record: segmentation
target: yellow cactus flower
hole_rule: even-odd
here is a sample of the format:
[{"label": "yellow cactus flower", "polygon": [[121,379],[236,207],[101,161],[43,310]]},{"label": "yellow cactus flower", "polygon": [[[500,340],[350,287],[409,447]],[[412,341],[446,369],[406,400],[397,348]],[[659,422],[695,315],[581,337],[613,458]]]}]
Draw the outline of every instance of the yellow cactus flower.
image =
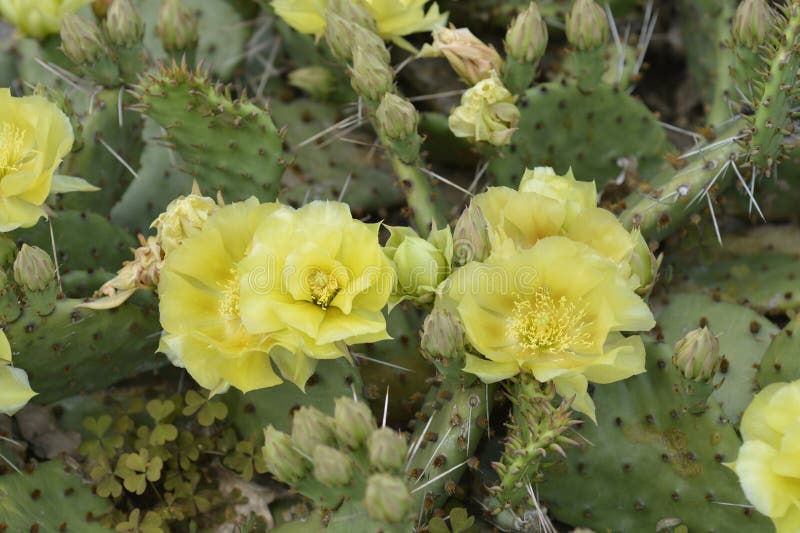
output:
[{"label": "yellow cactus flower", "polygon": [[[355,0],[364,7],[375,20],[381,37],[386,40],[393,40],[405,45],[406,42],[400,37],[414,33],[430,31],[446,22],[447,14],[441,14],[438,5],[434,2],[426,13],[425,6],[429,0]],[[299,32],[319,36],[323,34],[326,24],[325,17],[328,0],[273,0],[272,5],[277,15]]]},{"label": "yellow cactus flower", "polygon": [[0,328],[0,365],[4,364],[8,364],[12,363],[12,353],[11,349],[10,344],[4,332]]},{"label": "yellow cactus flower", "polygon": [[772,519],[778,533],[797,533],[800,529],[800,380],[788,383],[775,383],[768,386],[756,395],[744,413],[740,428],[743,442],[735,463],[726,465],[735,471],[739,478],[745,495],[758,511]]},{"label": "yellow cactus flower", "polygon": [[165,254],[169,254],[173,250],[187,238],[201,231],[209,216],[215,212],[218,206],[213,199],[200,195],[199,190],[187,196],[181,196],[172,201],[165,210],[152,224],[150,228],[157,228],[157,242]]},{"label": "yellow cactus flower", "polygon": [[13,97],[8,89],[0,89],[0,232],[6,232],[22,227],[31,227],[45,214],[42,205],[51,191],[54,172],[71,148],[74,140],[72,128],[68,119],[54,104],[41,96]]},{"label": "yellow cactus flower", "polygon": [[0,413],[8,415],[13,415],[28,403],[37,393],[31,389],[26,372],[21,369],[6,365],[0,367]]},{"label": "yellow cactus flower", "polygon": [[460,105],[453,110],[448,120],[449,128],[456,137],[466,138],[475,142],[487,142],[493,145],[501,146],[509,143],[519,121],[520,113],[515,104],[515,99],[511,92],[506,89],[495,71],[492,71],[489,77],[479,82],[465,92],[462,96]]},{"label": "yellow cactus flower", "polygon": [[534,192],[560,202],[565,205],[569,216],[573,216],[585,209],[597,207],[597,192],[595,183],[576,180],[570,168],[564,176],[558,176],[551,167],[536,167],[532,169],[526,169],[522,177],[518,190],[522,192]]},{"label": "yellow cactus flower", "polygon": [[26,36],[41,39],[47,36],[59,33],[62,19],[68,14],[77,12],[81,8],[93,0],[0,0],[0,16],[12,25],[16,27],[18,32]]},{"label": "yellow cactus flower", "polygon": [[561,236],[541,238],[532,248],[509,255],[492,255],[483,263],[472,262],[459,269],[448,282],[445,301],[457,310],[464,325],[467,341],[483,356],[468,355],[465,370],[488,382],[498,381],[527,371],[540,381],[554,380],[559,393],[568,398],[575,396],[574,407],[594,418],[594,405],[586,390],[588,382],[611,383],[644,371],[644,347],[639,336],[624,337],[618,332],[650,330],[655,324],[651,310],[621,274],[616,262],[599,254],[587,245]]},{"label": "yellow cactus flower", "polygon": [[395,283],[392,268],[378,241],[379,224],[367,224],[353,219],[346,203],[317,201],[295,211],[288,208],[277,210],[264,220],[256,232],[249,253],[239,264],[241,318],[251,334],[268,337],[274,333],[287,330],[297,335],[301,343],[300,351],[310,357],[318,359],[348,356],[346,345],[388,339],[383,311]]},{"label": "yellow cactus flower", "polygon": [[[200,385],[215,392],[224,390],[231,385],[245,392],[276,385],[282,382],[273,369],[270,358],[285,358],[296,350],[291,334],[255,334],[247,330],[241,316],[242,304],[240,296],[241,277],[237,265],[245,256],[258,226],[272,214],[287,209],[275,203],[261,205],[255,198],[245,202],[235,203],[219,209],[207,222],[202,231],[188,238],[167,256],[161,271],[158,287],[160,319],[164,331],[159,348],[176,366],[184,367]],[[283,374],[289,380],[294,376]]]}]

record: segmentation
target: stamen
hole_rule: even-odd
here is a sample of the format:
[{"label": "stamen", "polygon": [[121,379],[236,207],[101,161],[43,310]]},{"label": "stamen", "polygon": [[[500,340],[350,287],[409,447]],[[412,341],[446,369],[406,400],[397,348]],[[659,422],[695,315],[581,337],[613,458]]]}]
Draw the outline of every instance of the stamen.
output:
[{"label": "stamen", "polygon": [[555,299],[547,287],[538,287],[530,297],[516,297],[508,327],[511,334],[524,349],[530,353],[547,352],[560,352],[573,349],[578,345],[590,343],[589,324],[585,310],[567,300],[564,296]]},{"label": "stamen", "polygon": [[318,305],[323,309],[327,309],[328,306],[340,290],[339,284],[335,277],[331,274],[325,273],[320,270],[316,270],[309,275],[307,280],[310,294],[314,303]]},{"label": "stamen", "polygon": [[0,124],[0,177],[4,177],[13,172],[19,170],[19,166],[23,159],[23,149],[25,132],[13,124],[6,122]]}]

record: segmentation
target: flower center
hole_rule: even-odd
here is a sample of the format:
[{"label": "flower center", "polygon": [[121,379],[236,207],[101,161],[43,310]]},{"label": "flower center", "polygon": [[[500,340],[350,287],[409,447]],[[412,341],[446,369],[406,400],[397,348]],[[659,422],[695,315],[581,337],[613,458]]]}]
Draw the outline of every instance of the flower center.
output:
[{"label": "flower center", "polygon": [[538,287],[530,298],[516,298],[508,327],[510,333],[527,352],[561,352],[572,348],[577,344],[589,343],[590,339],[585,311],[563,297],[554,298],[548,288]]},{"label": "flower center", "polygon": [[0,177],[3,177],[15,171],[19,170],[19,164],[23,158],[24,131],[13,124],[5,122],[0,125]]},{"label": "flower center", "polygon": [[341,287],[335,277],[331,274],[322,272],[321,270],[316,270],[309,275],[307,280],[310,294],[313,302],[325,310],[339,291]]},{"label": "flower center", "polygon": [[234,268],[231,272],[231,277],[224,286],[223,291],[223,296],[220,302],[220,312],[225,319],[232,320],[240,318],[240,280],[237,272]]}]

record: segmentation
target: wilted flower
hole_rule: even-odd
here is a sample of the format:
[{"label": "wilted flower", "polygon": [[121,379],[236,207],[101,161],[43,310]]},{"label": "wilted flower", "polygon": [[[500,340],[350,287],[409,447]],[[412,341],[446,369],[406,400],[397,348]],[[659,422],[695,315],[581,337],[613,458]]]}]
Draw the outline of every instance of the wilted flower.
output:
[{"label": "wilted flower", "polygon": [[61,26],[62,19],[68,14],[77,12],[83,6],[91,2],[91,0],[0,0],[0,16],[16,28],[23,35],[40,39],[49,35],[58,34]]},{"label": "wilted flower", "polygon": [[456,137],[462,137],[477,142],[483,141],[497,146],[501,146],[509,143],[519,121],[520,113],[514,102],[514,97],[503,85],[496,72],[493,72],[490,77],[479,82],[462,95],[461,103],[451,114],[448,121],[450,129]]},{"label": "wilted flower", "polygon": [[405,300],[410,300],[418,304],[433,302],[436,289],[450,274],[453,252],[453,241],[449,228],[432,231],[427,240],[419,237],[413,229],[406,227],[390,227],[391,235],[384,248],[387,257],[393,261],[397,275],[397,284],[390,301],[390,308]]},{"label": "wilted flower", "polygon": [[53,175],[65,155],[70,151],[74,139],[70,121],[55,105],[41,96],[13,97],[7,89],[0,89],[0,232],[6,232],[22,227],[31,227],[45,214],[42,205],[51,191],[52,186],[56,184]]},{"label": "wilted flower", "polygon": [[588,381],[607,383],[620,380],[644,371],[644,347],[639,336],[624,337],[616,332],[649,330],[655,323],[649,308],[620,271],[617,262],[601,255],[587,245],[561,236],[541,238],[531,248],[507,255],[492,255],[483,263],[471,263],[456,271],[446,287],[447,298],[454,302],[465,328],[467,340],[483,357],[468,354],[465,369],[489,383],[529,372],[540,382],[554,380],[558,391],[565,399],[575,396],[574,407],[594,418],[594,405],[587,392]]},{"label": "wilted flower", "polygon": [[493,46],[485,44],[479,39],[467,28],[442,27],[433,30],[433,45],[425,44],[418,56],[423,57],[445,57],[459,77],[471,86],[491,76],[493,71],[498,73],[502,71],[503,65],[503,60]]},{"label": "wilted flower", "polygon": [[738,476],[746,496],[758,511],[772,519],[778,533],[795,533],[800,530],[800,448],[797,443],[800,436],[800,380],[789,383],[772,383],[755,396],[743,414],[740,429],[743,440],[736,462],[728,465]]},{"label": "wilted flower", "polygon": [[163,213],[150,225],[157,230],[157,242],[165,254],[169,253],[181,244],[183,240],[200,232],[208,219],[219,207],[213,199],[201,195],[196,186],[194,192],[187,197],[181,196],[170,202]]}]

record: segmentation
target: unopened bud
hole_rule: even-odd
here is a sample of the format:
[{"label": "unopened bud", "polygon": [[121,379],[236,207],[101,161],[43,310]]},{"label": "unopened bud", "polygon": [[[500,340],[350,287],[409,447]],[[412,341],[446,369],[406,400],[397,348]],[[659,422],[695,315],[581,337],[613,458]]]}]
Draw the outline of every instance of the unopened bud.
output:
[{"label": "unopened bud", "polygon": [[460,322],[451,312],[445,309],[435,308],[425,319],[421,341],[421,350],[426,356],[436,359],[457,359],[464,350],[464,333]]},{"label": "unopened bud", "polygon": [[404,98],[391,93],[386,93],[376,111],[376,119],[381,132],[385,137],[391,140],[398,140],[406,138],[416,133],[418,120],[418,112],[412,103]]},{"label": "unopened bud", "polygon": [[158,19],[156,30],[164,48],[168,52],[177,52],[195,49],[197,45],[199,35],[198,30],[198,20],[195,14],[184,6],[180,0],[163,0]]},{"label": "unopened bud", "polygon": [[317,445],[323,444],[324,445],[333,444],[335,440],[335,436],[333,426],[333,420],[312,406],[303,406],[295,412],[293,419],[292,432],[292,438],[297,448],[301,451],[310,456],[313,452]]},{"label": "unopened bud", "polygon": [[657,279],[659,267],[661,263],[660,258],[656,258],[643,236],[638,228],[631,231],[631,237],[634,244],[633,253],[630,260],[631,272],[639,278],[639,285],[636,292],[643,296],[650,293]]},{"label": "unopened bud", "polygon": [[364,499],[364,504],[370,517],[374,520],[393,523],[403,522],[408,519],[411,502],[411,497],[407,487],[402,479],[386,474],[376,474],[369,477]]},{"label": "unopened bud", "polygon": [[106,33],[110,42],[116,45],[129,47],[141,41],[144,34],[144,24],[138,11],[133,5],[130,0],[115,0],[108,10],[105,23]]},{"label": "unopened bud", "polygon": [[62,49],[67,57],[75,64],[93,63],[107,53],[107,47],[99,27],[94,22],[74,14],[68,14],[63,19],[60,32]]},{"label": "unopened bud", "polygon": [[357,45],[353,53],[353,65],[351,71],[351,84],[356,93],[372,101],[380,101],[384,95],[392,90],[394,76],[394,72],[390,64],[370,49]]},{"label": "unopened bud", "polygon": [[264,431],[265,444],[262,449],[262,454],[268,470],[277,480],[289,484],[294,484],[300,481],[305,475],[310,465],[306,459],[294,449],[292,439],[286,434],[269,425]]},{"label": "unopened bud", "polygon": [[368,448],[368,457],[371,465],[382,471],[390,471],[401,472],[404,467],[408,450],[408,445],[404,435],[389,428],[382,428],[373,432],[369,437],[367,446]]},{"label": "unopened bud", "polygon": [[771,30],[775,21],[775,15],[766,0],[743,0],[739,5],[736,11],[732,26],[732,35],[736,43],[754,49],[761,45],[765,40],[767,35]]},{"label": "unopened bud", "polygon": [[328,487],[334,487],[346,485],[353,479],[354,465],[353,459],[349,455],[329,446],[321,445],[317,445],[314,450],[312,455],[313,469],[314,476],[319,482]]},{"label": "unopened bud", "polygon": [[378,33],[377,25],[375,20],[363,6],[351,0],[330,0],[327,7],[327,13],[333,13],[368,30],[374,34]]},{"label": "unopened bud", "polygon": [[519,62],[526,63],[534,63],[542,57],[546,48],[548,40],[548,33],[547,26],[541,15],[535,2],[531,2],[528,8],[517,16],[512,22],[506,34],[505,47],[508,56]]},{"label": "unopened bud", "polygon": [[675,344],[672,361],[686,379],[701,382],[710,382],[714,377],[720,366],[721,358],[718,340],[706,326],[689,332]]},{"label": "unopened bud", "polygon": [[566,27],[566,34],[568,42],[580,51],[590,51],[601,47],[607,42],[609,35],[609,23],[605,11],[593,0],[575,0],[571,11],[567,14]]},{"label": "unopened bud", "polygon": [[424,45],[419,55],[419,57],[445,57],[459,77],[469,85],[475,85],[480,81],[491,76],[492,71],[500,73],[503,67],[503,60],[493,46],[485,44],[466,28],[452,28],[441,27],[433,30],[433,45]]},{"label": "unopened bud", "polygon": [[23,244],[21,249],[15,260],[13,268],[14,278],[17,284],[30,291],[42,291],[46,288],[54,281],[56,272],[54,264],[48,253],[37,247]]},{"label": "unopened bud", "polygon": [[476,203],[472,203],[463,212],[457,221],[453,232],[454,248],[454,264],[462,266],[471,261],[483,261],[489,254],[491,247],[489,239],[487,223],[480,209]]},{"label": "unopened bud", "polygon": [[311,66],[293,70],[288,76],[288,80],[291,85],[307,93],[314,98],[319,99],[325,99],[335,90],[335,78],[330,69],[319,66]]},{"label": "unopened bud", "polygon": [[361,47],[389,63],[390,59],[390,54],[383,41],[374,31],[329,10],[326,16],[325,38],[335,58],[342,62],[352,63],[354,59],[354,52],[356,47]]},{"label": "unopened bud", "polygon": [[335,399],[334,420],[334,427],[339,440],[351,448],[356,449],[362,446],[369,436],[376,428],[376,424],[372,412],[366,403],[355,401],[348,397],[343,397]]}]

